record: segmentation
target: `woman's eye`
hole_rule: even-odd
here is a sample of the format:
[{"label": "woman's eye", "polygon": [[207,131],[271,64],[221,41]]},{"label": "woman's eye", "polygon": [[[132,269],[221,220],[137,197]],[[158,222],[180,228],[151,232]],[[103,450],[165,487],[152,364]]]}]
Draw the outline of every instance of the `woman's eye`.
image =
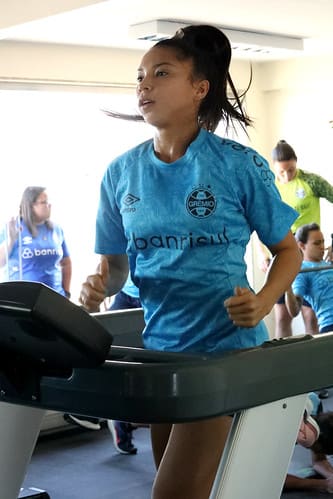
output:
[{"label": "woman's eye", "polygon": [[156,72],[156,76],[163,76],[167,75],[167,72],[162,70],[160,70]]},{"label": "woman's eye", "polygon": [[143,80],[143,76],[142,75],[138,75],[137,78],[137,82],[141,82]]}]

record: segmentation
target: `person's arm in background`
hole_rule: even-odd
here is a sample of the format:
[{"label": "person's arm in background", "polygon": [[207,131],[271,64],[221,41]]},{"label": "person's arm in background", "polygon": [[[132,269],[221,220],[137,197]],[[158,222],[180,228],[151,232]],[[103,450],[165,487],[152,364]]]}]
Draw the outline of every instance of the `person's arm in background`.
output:
[{"label": "person's arm in background", "polygon": [[127,278],[129,270],[128,262],[128,258],[126,254],[121,254],[117,255],[101,255],[101,259],[96,273],[88,276],[82,286],[79,301],[90,312],[98,312],[100,305],[106,297],[114,295],[123,288]]},{"label": "person's arm in background", "polygon": [[305,172],[302,171],[302,175],[311,188],[315,196],[319,198],[324,198],[331,203],[333,203],[333,186],[324,178],[317,174]]},{"label": "person's arm in background", "polygon": [[9,256],[17,239],[19,231],[17,224],[17,218],[12,217],[7,224],[7,234],[8,238],[4,238],[6,239],[0,244],[0,268],[7,264],[7,259]]},{"label": "person's arm in background", "polygon": [[319,479],[311,478],[303,478],[299,477],[289,474],[287,474],[284,485],[285,489],[296,490],[317,490],[322,492],[326,492],[333,493],[333,477]]},{"label": "person's arm in background", "polygon": [[312,490],[317,490],[319,491],[333,493],[333,467],[328,460],[326,455],[322,453],[317,453],[311,450],[312,458],[312,466],[315,472],[325,478],[316,479],[312,478],[303,478],[297,477],[293,475],[287,474],[285,482],[285,489]]},{"label": "person's arm in background", "polygon": [[268,269],[272,259],[272,255],[269,250],[260,240],[257,234],[255,233],[253,237],[254,237],[255,248],[255,252],[257,256],[258,264],[259,269],[266,273]]},{"label": "person's arm in background", "polygon": [[[313,173],[303,172],[302,170],[302,174],[311,188],[315,196],[319,198],[323,198],[333,204],[333,186],[325,179],[319,175]],[[325,256],[325,261],[333,261],[333,255],[332,244],[326,248],[325,248],[327,252]]]},{"label": "person's arm in background", "polygon": [[326,478],[329,478],[333,480],[333,467],[329,461],[328,460],[326,455],[322,453],[317,453],[313,451],[311,451],[312,455],[312,466],[315,471],[322,476]]},{"label": "person's arm in background", "polygon": [[70,288],[72,273],[72,265],[71,258],[68,256],[63,258],[60,262],[61,269],[62,275],[62,286],[64,290],[67,297],[68,298],[70,298]]},{"label": "person's arm in background", "polygon": [[299,313],[301,309],[303,301],[302,297],[298,295],[295,295],[293,291],[291,286],[286,290],[285,295],[285,303],[288,311],[291,317],[296,317]]},{"label": "person's arm in background", "polygon": [[290,230],[284,239],[277,244],[268,248],[274,257],[266,275],[265,283],[260,291],[256,294],[247,288],[236,287],[235,291],[235,295],[225,300],[224,304],[226,307],[230,318],[235,325],[243,327],[253,327],[269,313],[278,299],[290,286],[299,271],[302,261],[302,257],[295,239]]},{"label": "person's arm in background", "polygon": [[8,243],[7,244],[7,240],[4,240],[0,245],[0,268],[5,266],[7,262],[7,255],[9,255],[11,250]]}]

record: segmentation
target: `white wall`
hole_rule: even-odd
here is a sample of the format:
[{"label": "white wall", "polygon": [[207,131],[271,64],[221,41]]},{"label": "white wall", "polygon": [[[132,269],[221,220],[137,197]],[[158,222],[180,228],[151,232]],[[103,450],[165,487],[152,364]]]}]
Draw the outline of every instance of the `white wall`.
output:
[{"label": "white wall", "polygon": [[50,80],[91,82],[111,84],[121,84],[126,85],[135,83],[137,65],[142,55],[141,51],[117,49],[82,47],[67,45],[42,44],[0,41],[0,78],[20,78]]}]

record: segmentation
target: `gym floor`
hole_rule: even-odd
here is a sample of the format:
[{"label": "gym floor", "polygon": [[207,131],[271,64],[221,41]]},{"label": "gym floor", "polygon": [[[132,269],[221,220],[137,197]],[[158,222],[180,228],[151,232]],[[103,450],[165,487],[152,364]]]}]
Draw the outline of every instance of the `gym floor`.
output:
[{"label": "gym floor", "polygon": [[[134,431],[134,442],[139,452],[135,455],[120,455],[115,451],[109,431],[105,426],[100,431],[84,430],[73,426],[73,430],[68,430],[54,435],[41,437],[38,441],[32,458],[24,484],[25,488],[32,487],[44,490],[48,493],[51,499],[149,499],[154,473],[154,468],[150,445],[149,432],[148,428],[140,428]],[[311,457],[309,451],[296,445],[289,472],[303,476],[311,471]],[[314,492],[289,491],[282,494],[281,499],[317,499],[325,497],[324,493]],[[324,411],[333,410],[333,389],[330,389],[328,398],[323,401]]]}]

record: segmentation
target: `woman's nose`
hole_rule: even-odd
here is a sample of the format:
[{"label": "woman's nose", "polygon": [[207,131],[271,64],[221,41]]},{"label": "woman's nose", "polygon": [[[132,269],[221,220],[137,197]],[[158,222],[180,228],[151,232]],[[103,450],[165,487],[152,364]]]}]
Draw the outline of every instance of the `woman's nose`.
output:
[{"label": "woman's nose", "polygon": [[151,84],[150,80],[146,77],[139,82],[137,87],[138,91],[146,90],[151,88]]}]

